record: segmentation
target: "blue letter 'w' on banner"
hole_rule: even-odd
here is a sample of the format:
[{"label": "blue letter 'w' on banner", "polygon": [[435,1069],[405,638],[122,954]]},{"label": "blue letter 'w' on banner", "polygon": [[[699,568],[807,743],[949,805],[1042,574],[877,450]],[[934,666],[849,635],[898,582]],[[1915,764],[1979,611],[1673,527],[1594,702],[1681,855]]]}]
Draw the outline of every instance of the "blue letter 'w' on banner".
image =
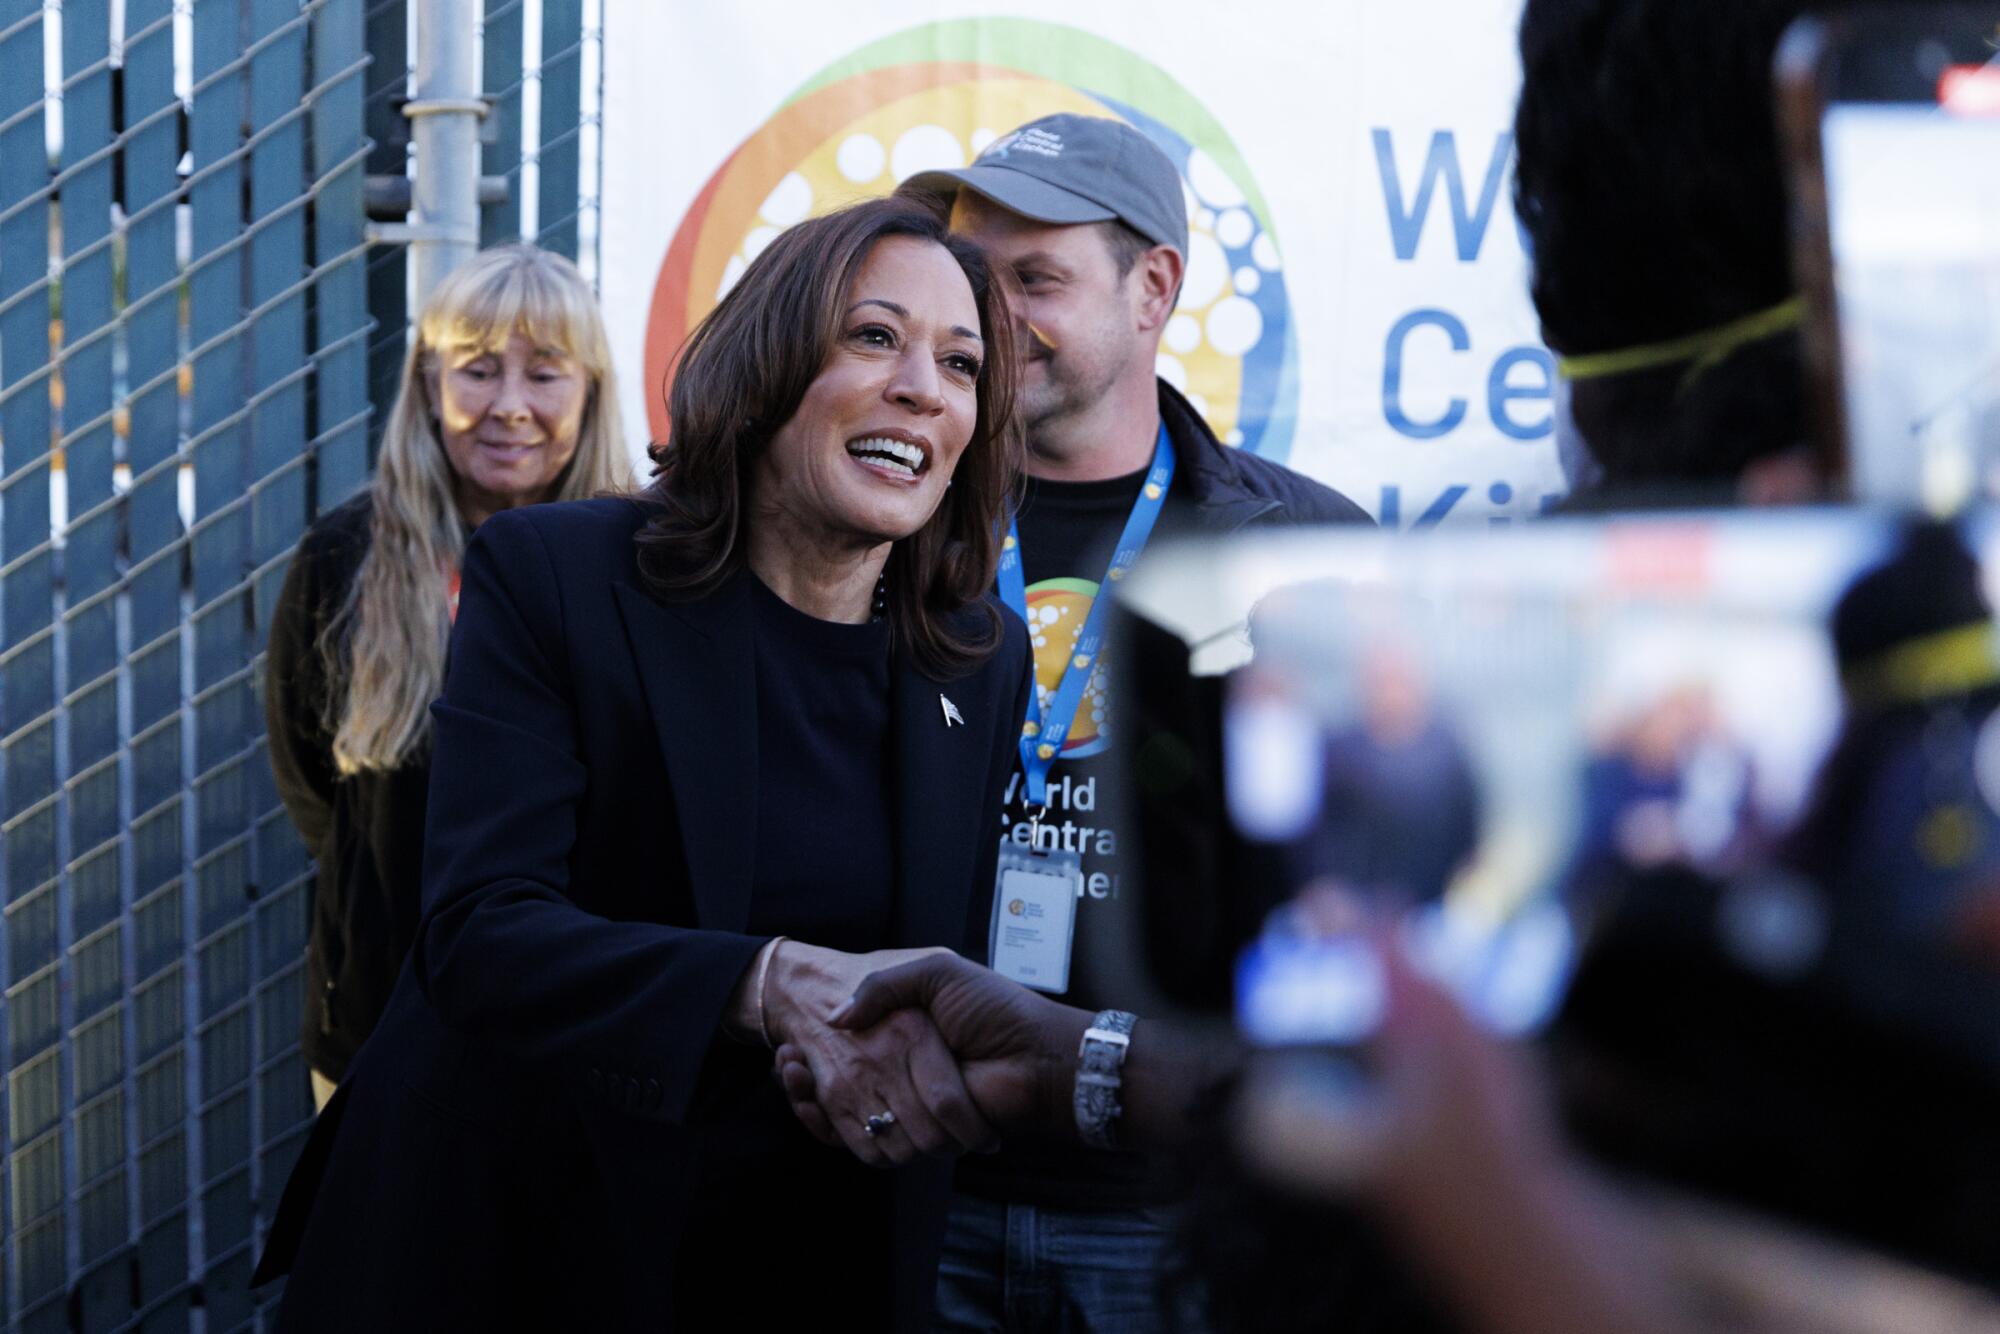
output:
[{"label": "blue letter 'w' on banner", "polygon": [[1513,141],[1511,132],[1498,133],[1476,210],[1468,208],[1454,131],[1433,133],[1413,203],[1406,203],[1395,160],[1392,131],[1378,127],[1372,134],[1395,252],[1399,260],[1410,261],[1416,254],[1438,180],[1442,175],[1450,201],[1458,258],[1469,263],[1477,259],[1494,210],[1511,156]]}]

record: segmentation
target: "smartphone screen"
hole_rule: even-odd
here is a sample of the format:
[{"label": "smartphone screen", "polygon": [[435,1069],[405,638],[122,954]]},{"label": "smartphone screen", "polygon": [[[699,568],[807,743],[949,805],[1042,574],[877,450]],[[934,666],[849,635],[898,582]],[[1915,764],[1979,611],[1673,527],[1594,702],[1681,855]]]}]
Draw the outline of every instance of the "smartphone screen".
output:
[{"label": "smartphone screen", "polygon": [[2000,49],[1968,34],[1935,37],[1875,35],[1838,55],[1820,126],[1851,483],[1856,497],[1950,514],[1974,500],[2000,498]]},{"label": "smartphone screen", "polygon": [[1123,689],[1119,752],[1138,891],[1109,901],[1119,988],[1235,1027],[1260,1046],[1365,1043],[1384,1014],[1382,950],[1390,944],[1494,1033],[1534,1034],[1564,1001],[1573,965],[1649,884],[1713,889],[1711,908],[1689,898],[1687,931],[1748,968],[1775,976],[1812,963],[1830,904],[1864,905],[1868,946],[1957,937],[1959,914],[2000,881],[2000,685],[1979,685],[2000,644],[1965,608],[2000,606],[2000,507],[1976,507],[1950,525],[1905,528],[1900,515],[1859,507],[1554,518],[1508,529],[1443,529],[1412,537],[1364,529],[1295,530],[1163,543],[1122,590],[1117,655]]},{"label": "smartphone screen", "polygon": [[[1154,552],[1126,592],[1123,604],[1200,647],[1187,660],[1222,686],[1216,762],[1234,856],[1224,892],[1207,882],[1180,899],[1158,893],[1150,871],[1138,899],[1148,941],[1196,921],[1234,964],[1230,997],[1239,1033],[1260,1046],[1341,1045],[1367,1041],[1384,1014],[1381,951],[1390,942],[1493,1033],[1538,1032],[1560,1005],[1579,949],[1638,879],[1667,867],[1761,890],[1784,879],[1762,873],[1808,805],[1824,758],[1842,723],[1842,683],[1828,628],[1832,608],[1856,575],[1882,562],[1895,540],[1895,521],[1877,512],[1847,511],[1556,519],[1517,529],[1436,531],[1415,540],[1378,532],[1290,532]],[[1180,830],[1183,812],[1162,808],[1157,820]]]}]

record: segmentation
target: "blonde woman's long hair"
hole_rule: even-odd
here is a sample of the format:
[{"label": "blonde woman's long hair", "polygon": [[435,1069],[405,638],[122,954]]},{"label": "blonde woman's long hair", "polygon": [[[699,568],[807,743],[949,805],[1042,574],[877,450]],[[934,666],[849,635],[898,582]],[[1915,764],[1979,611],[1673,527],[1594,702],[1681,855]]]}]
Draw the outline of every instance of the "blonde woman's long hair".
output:
[{"label": "blonde woman's long hair", "polygon": [[578,269],[566,259],[524,243],[486,249],[440,282],[420,316],[390,419],[384,431],[372,493],[371,541],[345,604],[330,621],[319,644],[331,680],[346,684],[327,701],[335,767],[341,775],[396,767],[429,742],[429,705],[442,690],[450,617],[448,579],[461,560],[466,532],[455,499],[454,476],[438,432],[431,386],[442,348],[469,343],[498,352],[517,331],[539,347],[552,347],[577,360],[589,384],[577,450],[556,484],[552,500],[572,500],[631,489],[631,472],[621,427],[608,341],[596,299]]}]

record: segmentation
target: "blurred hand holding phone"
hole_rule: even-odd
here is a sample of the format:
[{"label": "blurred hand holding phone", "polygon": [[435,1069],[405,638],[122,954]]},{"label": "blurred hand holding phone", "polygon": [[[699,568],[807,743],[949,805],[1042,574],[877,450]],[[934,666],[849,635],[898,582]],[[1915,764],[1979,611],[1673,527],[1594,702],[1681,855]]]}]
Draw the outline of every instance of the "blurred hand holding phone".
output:
[{"label": "blurred hand holding phone", "polygon": [[1467,1179],[1429,1164],[1493,1166],[1531,1195],[1548,1176],[1550,1134],[1511,1135],[1552,1091],[1568,1134],[1601,1162],[1937,1261],[2000,1285],[1987,1239],[2000,1193],[1970,1188],[1942,1203],[1926,1181],[1997,1181],[1990,1125],[2000,1102],[2000,949],[2000,629],[1991,616],[2000,561],[2000,513],[1978,509],[1951,525],[1913,526],[1878,508],[1557,518],[1504,531],[1270,533],[1158,550],[1121,597],[1119,734],[1139,890],[1110,905],[1126,926],[1094,937],[1123,947],[1106,983],[1151,1019],[1225,1023],[1248,1045],[1249,1141],[1279,1178],[1445,1202],[1464,1197]]}]

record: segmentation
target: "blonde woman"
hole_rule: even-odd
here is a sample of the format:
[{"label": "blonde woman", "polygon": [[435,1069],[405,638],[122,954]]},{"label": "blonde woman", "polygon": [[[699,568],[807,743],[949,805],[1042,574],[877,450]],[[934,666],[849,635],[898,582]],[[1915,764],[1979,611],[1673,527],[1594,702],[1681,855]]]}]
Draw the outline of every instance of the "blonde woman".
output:
[{"label": "blonde woman", "polygon": [[417,926],[429,761],[429,705],[441,690],[461,552],[474,529],[499,510],[626,489],[629,477],[606,336],[594,295],[571,262],[526,244],[485,251],[441,282],[422,313],[370,489],[323,516],[305,535],[289,570],[272,623],[265,693],[270,750],[279,793],[319,868],[309,944],[303,1036],[317,1105],[322,1107],[383,1010]]}]

